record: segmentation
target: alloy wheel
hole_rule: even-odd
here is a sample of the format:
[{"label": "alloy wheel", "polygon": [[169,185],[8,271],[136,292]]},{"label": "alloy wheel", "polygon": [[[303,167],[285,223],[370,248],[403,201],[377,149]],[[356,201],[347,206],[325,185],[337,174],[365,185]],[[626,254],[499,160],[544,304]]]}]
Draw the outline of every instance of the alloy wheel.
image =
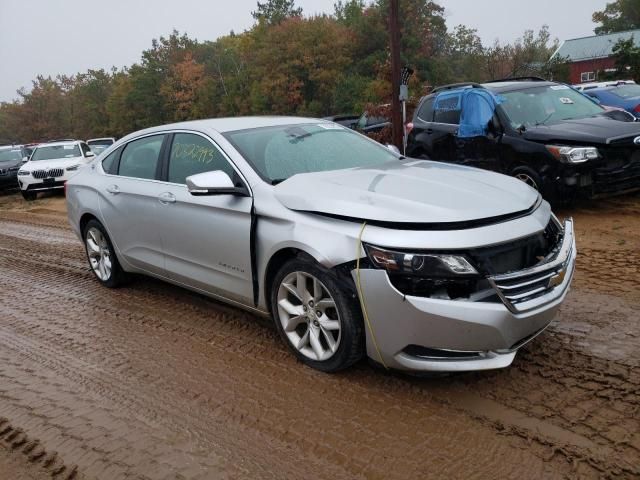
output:
[{"label": "alloy wheel", "polygon": [[112,269],[111,252],[107,240],[101,231],[95,227],[91,227],[87,232],[85,241],[89,260],[92,269],[96,276],[102,281],[108,281],[112,273]]},{"label": "alloy wheel", "polygon": [[283,279],[279,287],[277,298],[278,319],[281,323],[284,332],[292,346],[303,355],[311,360],[322,361],[329,360],[336,352],[341,342],[341,322],[335,301],[322,282],[309,273],[296,271],[289,274]]},{"label": "alloy wheel", "polygon": [[536,190],[539,190],[538,186],[536,182],[532,177],[525,173],[516,173],[515,177],[528,185]]}]

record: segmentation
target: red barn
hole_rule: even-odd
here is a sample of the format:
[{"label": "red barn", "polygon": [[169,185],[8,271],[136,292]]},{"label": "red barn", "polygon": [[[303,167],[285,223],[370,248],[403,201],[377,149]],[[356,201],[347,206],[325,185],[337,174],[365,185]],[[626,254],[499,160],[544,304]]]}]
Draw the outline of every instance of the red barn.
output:
[{"label": "red barn", "polygon": [[613,47],[621,40],[626,40],[633,38],[636,46],[640,47],[640,29],[622,32],[565,40],[551,58],[564,58],[568,60],[570,71],[570,83],[575,84],[597,81],[599,72],[611,71],[615,69],[615,61],[613,57]]}]

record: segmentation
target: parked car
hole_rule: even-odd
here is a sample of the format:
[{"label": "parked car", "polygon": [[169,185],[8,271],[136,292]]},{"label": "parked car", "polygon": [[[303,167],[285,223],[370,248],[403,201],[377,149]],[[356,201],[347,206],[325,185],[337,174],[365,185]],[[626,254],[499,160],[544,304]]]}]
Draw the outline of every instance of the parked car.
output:
[{"label": "parked car", "polygon": [[386,127],[390,127],[391,123],[389,118],[383,115],[371,115],[367,112],[364,112],[359,118],[353,128],[360,132],[364,134],[377,133],[381,131]]},{"label": "parked car", "polygon": [[[421,100],[415,112],[408,139],[407,155],[474,166],[503,173],[520,179],[543,193],[544,197],[552,201],[570,198],[579,193],[592,198],[640,189],[640,125],[619,112],[606,110],[567,85],[535,79],[516,80],[481,84],[464,84],[441,87]],[[464,138],[459,133],[461,115],[471,121],[483,118],[482,114],[488,114],[479,125],[465,125],[465,131],[473,132]],[[485,97],[485,111],[480,100],[471,101],[465,112],[463,97]],[[492,109],[486,105],[493,102]]]},{"label": "parked car", "polygon": [[18,170],[18,184],[25,200],[34,200],[39,192],[63,189],[66,181],[84,165],[93,159],[95,155],[84,141],[71,140],[65,141],[41,144],[37,146],[26,163]]},{"label": "parked car", "polygon": [[28,154],[23,145],[9,145],[7,146],[0,146],[0,190],[13,189],[18,188],[17,173],[21,166],[25,161]]},{"label": "parked car", "polygon": [[356,125],[360,117],[359,115],[349,114],[339,114],[341,115],[336,115],[324,117],[323,119],[337,123],[348,128],[354,128]]},{"label": "parked car", "polygon": [[103,138],[96,138],[87,140],[86,142],[89,146],[96,156],[100,154],[115,142],[115,137],[105,137]]},{"label": "parked car", "polygon": [[601,105],[605,106],[621,108],[633,114],[636,118],[640,118],[640,86],[632,81],[620,81],[614,82],[576,86],[581,91],[585,94],[597,100]]},{"label": "parked car", "polygon": [[153,276],[265,316],[272,315],[282,339],[302,362],[321,371],[334,371],[350,366],[365,354],[388,368],[419,371],[481,370],[509,366],[519,348],[545,329],[566,296],[573,273],[576,254],[572,221],[560,224],[538,192],[512,177],[465,167],[405,158],[359,133],[327,121],[286,117],[257,117],[203,120],[156,127],[127,135],[66,183],[69,223],[85,246],[89,264],[98,281],[107,287],[119,287],[130,272]]}]

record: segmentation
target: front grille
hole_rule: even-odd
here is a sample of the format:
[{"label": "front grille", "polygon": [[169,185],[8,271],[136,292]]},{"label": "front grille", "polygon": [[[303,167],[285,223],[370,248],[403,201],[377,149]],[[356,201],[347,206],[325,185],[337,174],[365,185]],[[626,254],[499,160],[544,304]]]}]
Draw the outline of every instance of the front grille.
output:
[{"label": "front grille", "polygon": [[32,172],[33,177],[37,179],[54,178],[63,176],[64,172],[63,168],[53,168],[55,169],[43,170],[36,170]]},{"label": "front grille", "polygon": [[557,287],[564,284],[565,275],[571,276],[573,272],[568,270],[570,260],[573,254],[574,244],[572,223],[568,221],[564,233],[560,236],[560,240],[549,254],[535,266],[517,271],[489,277],[489,281],[509,310],[516,313],[524,312],[540,305],[535,300],[549,293]]},{"label": "front grille", "polygon": [[3,176],[8,174],[9,170],[7,169],[0,169],[0,176]]},{"label": "front grille", "polygon": [[611,194],[620,193],[634,189],[640,188],[640,152],[635,147],[633,150],[628,148],[611,148],[602,150],[605,161],[593,170],[593,187],[595,195],[602,194]]}]

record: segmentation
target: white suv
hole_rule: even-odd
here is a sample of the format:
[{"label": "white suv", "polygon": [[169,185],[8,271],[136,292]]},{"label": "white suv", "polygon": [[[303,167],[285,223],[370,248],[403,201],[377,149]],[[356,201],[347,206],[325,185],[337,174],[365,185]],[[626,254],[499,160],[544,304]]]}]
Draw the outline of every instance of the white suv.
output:
[{"label": "white suv", "polygon": [[23,197],[27,200],[34,200],[39,192],[63,189],[66,181],[82,166],[90,162],[95,155],[84,141],[69,140],[42,144],[38,145],[31,155],[28,162],[23,165],[18,172],[18,181]]}]

